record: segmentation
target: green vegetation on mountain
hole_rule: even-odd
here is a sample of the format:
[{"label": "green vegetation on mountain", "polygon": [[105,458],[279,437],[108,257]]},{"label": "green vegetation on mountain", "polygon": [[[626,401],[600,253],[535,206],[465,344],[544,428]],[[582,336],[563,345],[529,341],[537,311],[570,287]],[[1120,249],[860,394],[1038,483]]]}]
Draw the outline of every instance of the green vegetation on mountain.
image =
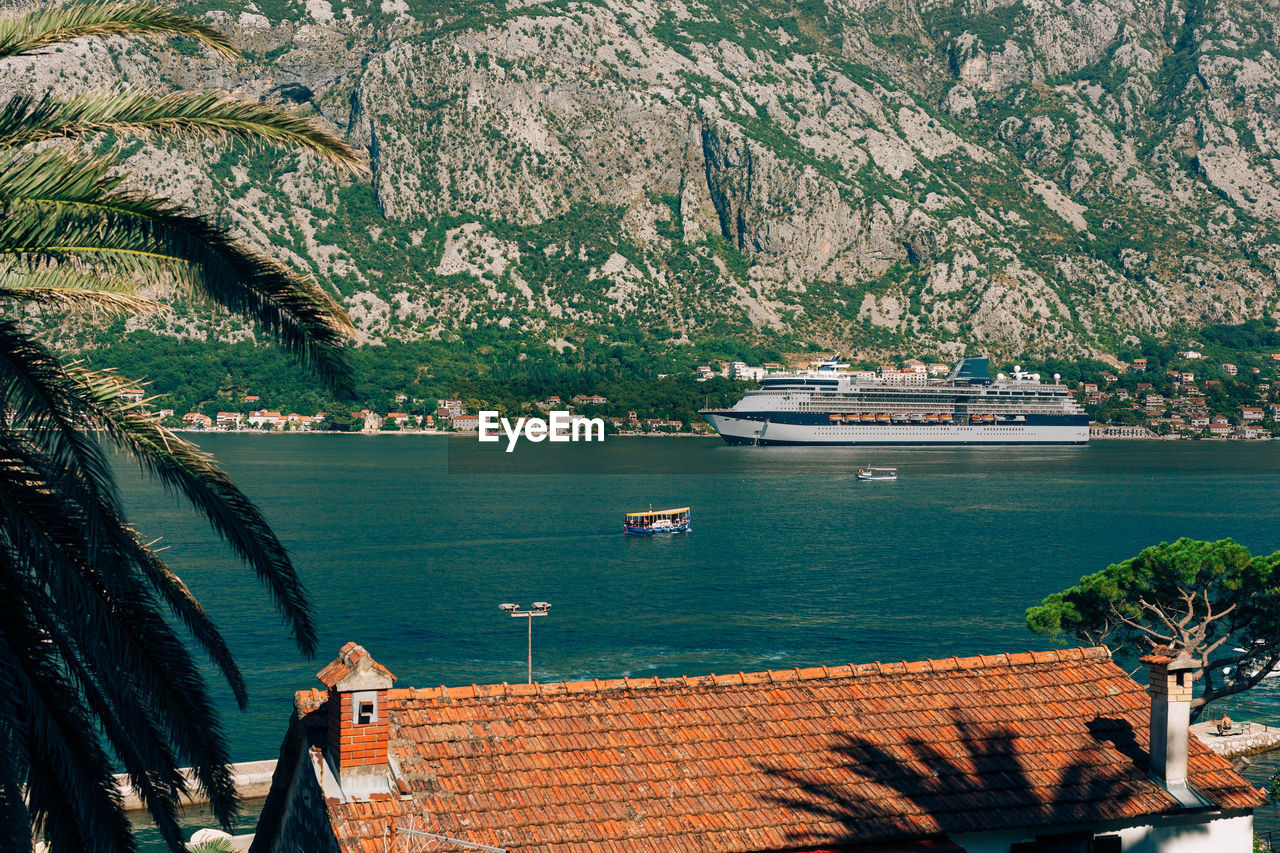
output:
[{"label": "green vegetation on mountain", "polygon": [[[1277,93],[1276,10],[1258,3],[1201,2],[1173,15],[1153,0],[1062,7],[1040,0],[979,6],[957,0],[920,0],[867,7],[775,0],[744,7],[715,0],[634,5],[613,0],[309,2],[265,0],[252,6],[200,0],[185,5],[232,31],[248,57],[226,82],[318,116],[370,153],[372,180],[339,182],[309,157],[271,158],[220,145],[127,148],[138,173],[217,215],[263,248],[308,268],[342,297],[366,347],[431,340],[483,348],[496,336],[537,365],[597,362],[591,351],[620,345],[695,351],[704,341],[727,338],[777,351],[838,350],[872,357],[928,351],[951,357],[972,346],[1008,359],[1106,360],[1144,344],[1212,325],[1235,325],[1276,315],[1280,197],[1274,170],[1280,131],[1267,117]],[[206,60],[179,42],[160,52],[120,48],[49,56],[34,83],[74,88],[110,76],[132,86],[190,85],[208,79]],[[146,331],[214,341],[244,340],[243,329],[225,317],[185,308],[143,324]],[[59,324],[48,332],[59,346],[89,352],[103,337]]]},{"label": "green vegetation on mountain", "polygon": [[[285,412],[344,414],[354,408],[434,414],[438,398],[462,399],[471,411],[484,407],[518,414],[526,404],[556,395],[567,401],[577,394],[600,394],[611,401],[590,413],[620,417],[633,410],[647,416],[696,422],[699,407],[728,404],[740,397],[744,384],[722,378],[702,383],[694,381],[692,355],[706,356],[699,363],[746,361],[753,364],[782,358],[776,351],[748,347],[732,341],[713,341],[672,354],[641,342],[586,348],[558,358],[521,359],[518,347],[495,330],[468,340],[400,342],[352,350],[349,359],[356,382],[351,394],[335,395],[322,389],[278,347],[244,341],[232,344],[180,340],[142,331],[103,345],[86,356],[90,365],[111,365],[123,376],[143,377],[153,410],[173,409],[179,417],[186,412],[273,410]],[[403,393],[410,402],[395,401]]]}]

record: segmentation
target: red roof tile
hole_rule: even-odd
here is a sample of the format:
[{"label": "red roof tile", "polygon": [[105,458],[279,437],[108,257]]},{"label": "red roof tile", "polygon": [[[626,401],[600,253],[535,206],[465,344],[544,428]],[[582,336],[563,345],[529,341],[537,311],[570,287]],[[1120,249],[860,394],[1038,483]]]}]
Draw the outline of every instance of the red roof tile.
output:
[{"label": "red roof tile", "polygon": [[[342,647],[337,658],[317,673],[317,678],[328,687],[333,688],[340,681],[354,671],[360,660],[370,657],[367,651],[361,646],[354,642],[349,642]],[[385,667],[370,659],[372,668],[376,671],[394,679],[394,677]]]},{"label": "red roof tile", "polygon": [[[398,800],[330,805],[331,821],[343,852],[362,850],[413,814],[446,835],[515,851],[671,851],[820,850],[866,844],[869,850],[910,850],[902,842],[973,831],[1133,818],[1175,811],[1178,804],[1146,775],[1149,704],[1147,694],[1098,648],[894,663],[859,664],[718,676],[390,690],[388,697],[392,752],[409,795]],[[1249,809],[1265,802],[1259,793],[1193,737],[1189,762],[1190,784],[1223,809]],[[295,697],[301,715],[321,708],[326,694],[308,689]]]}]

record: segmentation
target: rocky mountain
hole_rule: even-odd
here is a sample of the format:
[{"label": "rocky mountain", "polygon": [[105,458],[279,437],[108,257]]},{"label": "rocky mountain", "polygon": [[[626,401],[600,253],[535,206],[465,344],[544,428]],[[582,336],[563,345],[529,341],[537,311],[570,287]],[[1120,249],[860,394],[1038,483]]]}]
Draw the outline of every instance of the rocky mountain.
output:
[{"label": "rocky mountain", "polygon": [[[536,349],[636,336],[682,344],[720,335],[867,352],[902,349],[953,354],[973,341],[995,353],[1107,354],[1139,334],[1268,316],[1275,312],[1280,274],[1280,5],[1274,0],[762,0],[745,6],[713,0],[257,0],[257,5],[202,0],[192,7],[235,34],[247,59],[227,66],[181,43],[155,49],[120,43],[50,55],[1,70],[0,88],[71,90],[79,86],[222,87],[315,111],[370,154],[373,180],[355,184],[312,162],[197,144],[165,149],[130,143],[139,178],[231,223],[254,240],[333,283],[369,342],[458,335],[496,327]],[[141,322],[196,336],[243,335],[195,311]]]}]

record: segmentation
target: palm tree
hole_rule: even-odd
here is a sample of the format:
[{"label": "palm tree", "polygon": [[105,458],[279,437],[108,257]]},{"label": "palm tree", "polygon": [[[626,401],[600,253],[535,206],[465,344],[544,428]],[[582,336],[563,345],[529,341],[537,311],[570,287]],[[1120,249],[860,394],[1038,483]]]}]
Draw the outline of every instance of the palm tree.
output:
[{"label": "palm tree", "polygon": [[[112,774],[115,764],[125,771],[173,851],[184,849],[175,809],[189,785],[177,768],[189,765],[221,823],[229,826],[237,807],[223,734],[184,632],[219,669],[243,709],[247,698],[244,682],[216,626],[180,579],[126,521],[108,455],[122,450],[207,520],[269,592],[302,653],[313,655],[316,639],[307,600],[289,557],[261,514],[204,453],[117,396],[129,383],[109,371],[93,370],[53,354],[22,319],[29,304],[79,312],[140,312],[158,305],[142,292],[187,292],[256,323],[336,387],[347,378],[343,353],[352,329],[343,311],[315,282],[244,246],[205,219],[141,190],[121,169],[120,155],[92,156],[86,152],[106,134],[175,136],[286,146],[352,171],[364,171],[360,158],[339,139],[299,116],[220,93],[123,93],[65,97],[16,95],[0,106],[0,298],[9,309],[0,316],[0,850],[30,852],[34,839],[45,839],[53,851],[128,851],[135,846]],[[200,22],[140,3],[93,0],[0,16],[0,60],[36,54],[60,42],[114,36],[193,39],[223,57],[237,54],[226,37]]]}]

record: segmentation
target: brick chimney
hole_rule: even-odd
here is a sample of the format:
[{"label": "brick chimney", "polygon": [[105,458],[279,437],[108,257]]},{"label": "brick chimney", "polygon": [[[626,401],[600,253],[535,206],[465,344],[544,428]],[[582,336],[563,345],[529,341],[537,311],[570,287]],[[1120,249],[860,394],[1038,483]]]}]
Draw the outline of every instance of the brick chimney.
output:
[{"label": "brick chimney", "polygon": [[1188,756],[1190,732],[1190,706],[1193,696],[1193,676],[1196,665],[1188,652],[1161,646],[1153,649],[1152,653],[1139,659],[1149,668],[1149,692],[1151,699],[1150,724],[1150,773],[1184,807],[1198,807],[1208,803],[1187,785]]},{"label": "brick chimney", "polygon": [[363,647],[349,641],[341,650],[337,658],[316,675],[329,689],[329,713],[326,751],[343,784],[353,776],[382,773],[387,771],[389,733],[387,703],[387,692],[396,679],[387,669],[376,662]]}]

